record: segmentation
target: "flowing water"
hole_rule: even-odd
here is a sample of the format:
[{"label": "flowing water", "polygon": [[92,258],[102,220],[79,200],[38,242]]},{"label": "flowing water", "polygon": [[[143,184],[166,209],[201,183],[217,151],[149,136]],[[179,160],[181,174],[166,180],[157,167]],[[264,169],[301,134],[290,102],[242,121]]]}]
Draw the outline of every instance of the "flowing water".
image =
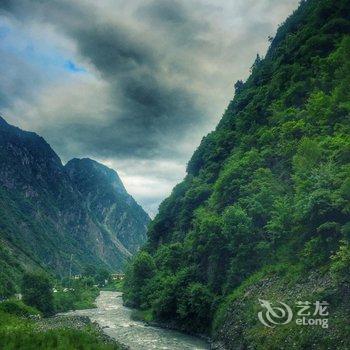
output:
[{"label": "flowing water", "polygon": [[123,306],[122,299],[122,293],[116,292],[101,292],[96,301],[97,308],[95,309],[73,311],[68,314],[73,315],[77,315],[88,316],[92,321],[96,321],[104,330],[107,335],[130,347],[131,350],[151,350],[155,349],[159,350],[163,349],[172,350],[200,350],[209,349],[209,345],[204,341],[198,338],[179,332],[146,325],[143,322],[131,320],[131,316],[132,310]]}]

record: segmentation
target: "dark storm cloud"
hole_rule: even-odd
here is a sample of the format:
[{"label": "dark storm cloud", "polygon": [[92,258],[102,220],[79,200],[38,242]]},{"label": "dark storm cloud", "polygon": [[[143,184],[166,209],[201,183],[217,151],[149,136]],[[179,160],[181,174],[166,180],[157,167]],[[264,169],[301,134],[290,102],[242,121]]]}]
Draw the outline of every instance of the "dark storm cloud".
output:
[{"label": "dark storm cloud", "polygon": [[89,26],[84,26],[70,30],[69,33],[76,41],[82,55],[88,57],[95,66],[104,74],[106,78],[111,78],[116,74],[124,73],[125,74],[145,67],[154,70],[157,62],[155,57],[152,54],[151,48],[146,46],[142,40],[138,40],[130,37],[126,28],[114,24],[100,23],[96,23]]},{"label": "dark storm cloud", "polygon": [[11,11],[13,10],[14,2],[10,0],[2,0],[0,3],[0,11]]},{"label": "dark storm cloud", "polygon": [[[90,61],[110,84],[110,92],[118,107],[121,111],[120,115],[116,112],[104,129],[104,135],[110,138],[106,143],[110,142],[111,152],[120,152],[125,150],[128,157],[133,152],[137,155],[150,156],[154,154],[156,145],[162,148],[162,136],[166,133],[168,138],[199,120],[202,114],[196,105],[195,95],[184,86],[177,86],[172,82],[167,82],[169,70],[163,70],[163,63],[166,59],[161,52],[156,53],[157,49],[150,44],[147,47],[141,38],[131,38],[126,29],[109,24],[97,24],[88,28],[81,28],[72,30],[71,35],[76,40],[80,53]],[[114,148],[113,141],[124,141],[126,143]],[[130,140],[135,140],[135,147],[130,147]],[[144,144],[140,141],[144,140]]]},{"label": "dark storm cloud", "polygon": [[150,3],[146,5],[141,5],[137,12],[141,16],[145,15],[148,16],[154,20],[164,23],[166,25],[173,25],[171,24],[179,25],[183,25],[189,22],[189,17],[182,3],[178,1],[174,0],[165,0],[163,1],[155,0]]},{"label": "dark storm cloud", "polygon": [[[188,71],[187,64],[179,63],[166,53],[167,41],[175,36],[171,31],[164,42],[155,41],[160,37],[151,35],[153,30],[166,30],[170,22],[181,26],[187,33],[178,31],[183,41],[190,43],[196,40],[190,36],[200,27],[196,19],[192,20],[184,6],[175,1],[153,1],[147,6],[142,3],[134,11],[138,19],[143,13],[145,18],[158,19],[156,27],[148,26],[143,34],[133,23],[127,25],[120,19],[111,23],[97,17],[93,11],[79,2],[47,1],[34,2],[17,0],[12,3],[12,7],[4,6],[20,19],[25,18],[31,20],[35,18],[54,25],[74,40],[81,56],[94,66],[109,85],[110,100],[115,102],[115,109],[111,108],[107,119],[102,123],[97,119],[93,128],[81,122],[69,121],[66,126],[69,131],[65,135],[71,138],[88,152],[101,153],[106,156],[130,157],[179,156],[176,147],[168,147],[167,143],[188,132],[188,128],[200,122],[207,115],[200,107],[195,93],[182,83],[177,83],[171,79],[174,74]],[[54,134],[50,125],[40,127],[44,133]]]},{"label": "dark storm cloud", "polygon": [[135,12],[136,17],[140,20],[145,19],[156,25],[159,30],[167,31],[167,34],[172,37],[178,39],[176,43],[181,43],[187,45],[193,45],[198,38],[196,36],[202,32],[208,31],[209,23],[203,18],[197,18],[192,14],[196,11],[190,2],[186,2],[174,0],[154,0],[148,3],[140,5]]}]

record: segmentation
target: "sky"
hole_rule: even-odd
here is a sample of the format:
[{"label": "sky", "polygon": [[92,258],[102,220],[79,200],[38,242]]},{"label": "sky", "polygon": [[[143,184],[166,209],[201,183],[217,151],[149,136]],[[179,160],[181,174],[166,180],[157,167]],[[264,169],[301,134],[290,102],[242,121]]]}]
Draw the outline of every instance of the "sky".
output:
[{"label": "sky", "polygon": [[92,158],[116,170],[124,183],[126,188],[152,217],[156,214],[160,202],[170,194],[173,186],[185,176],[186,164],[204,136],[215,128],[233,94],[235,80],[246,79],[257,53],[263,56],[268,48],[268,36],[273,36],[277,28],[298,5],[299,0],[72,0],[0,0],[0,114],[10,123],[27,130],[35,131],[46,139],[65,163],[72,158]]}]

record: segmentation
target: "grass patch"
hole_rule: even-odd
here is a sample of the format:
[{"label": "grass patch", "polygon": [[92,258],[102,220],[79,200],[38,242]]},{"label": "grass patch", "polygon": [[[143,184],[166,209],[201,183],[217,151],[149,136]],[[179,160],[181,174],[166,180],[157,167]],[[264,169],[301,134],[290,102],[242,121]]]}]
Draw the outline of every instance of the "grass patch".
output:
[{"label": "grass patch", "polygon": [[7,314],[18,316],[21,317],[29,317],[35,315],[41,315],[40,311],[32,307],[25,305],[22,301],[11,299],[0,303],[0,312],[4,312],[2,313]]},{"label": "grass patch", "polygon": [[121,280],[119,281],[112,281],[107,285],[101,288],[102,291],[106,291],[121,292],[123,291],[123,286],[124,282]]},{"label": "grass patch", "polygon": [[0,304],[0,350],[46,350],[50,349],[65,350],[76,350],[80,349],[89,350],[120,350],[119,345],[112,343],[106,344],[100,339],[95,329],[91,327],[87,327],[83,330],[65,329],[57,329],[40,332],[36,329],[36,323],[32,320],[27,318],[38,313],[35,309],[27,307],[21,302],[8,301]]},{"label": "grass patch", "polygon": [[87,332],[81,331],[62,329],[52,330],[42,333],[37,332],[30,327],[21,327],[13,329],[0,330],[0,348],[3,350],[17,350],[21,349],[30,350],[45,350],[49,349],[68,350],[75,350],[79,349],[90,350],[118,350],[121,348],[115,344],[105,344],[94,335]]},{"label": "grass patch", "polygon": [[65,312],[71,310],[85,309],[96,308],[95,301],[99,294],[99,289],[92,287],[90,288],[76,288],[73,290],[69,290],[65,292],[61,289],[54,293],[54,300],[55,310],[58,312]]},{"label": "grass patch", "polygon": [[135,321],[150,322],[154,321],[154,319],[153,314],[151,309],[146,309],[148,310],[133,310],[131,315],[131,319]]}]

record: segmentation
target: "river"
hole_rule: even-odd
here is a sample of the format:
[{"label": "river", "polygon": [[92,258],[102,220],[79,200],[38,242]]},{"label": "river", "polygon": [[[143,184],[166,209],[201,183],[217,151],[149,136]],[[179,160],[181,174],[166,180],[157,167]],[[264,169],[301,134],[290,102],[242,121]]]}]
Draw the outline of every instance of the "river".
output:
[{"label": "river", "polygon": [[151,350],[155,349],[160,350],[202,350],[210,348],[208,344],[201,339],[179,332],[146,325],[145,323],[139,321],[135,321],[131,319],[132,310],[124,306],[122,302],[122,293],[116,292],[110,292],[102,291],[96,301],[97,308],[93,309],[72,311],[68,314],[72,315],[87,316],[93,321],[96,321],[104,330],[107,335],[115,339],[119,342],[130,347],[131,350]]}]

